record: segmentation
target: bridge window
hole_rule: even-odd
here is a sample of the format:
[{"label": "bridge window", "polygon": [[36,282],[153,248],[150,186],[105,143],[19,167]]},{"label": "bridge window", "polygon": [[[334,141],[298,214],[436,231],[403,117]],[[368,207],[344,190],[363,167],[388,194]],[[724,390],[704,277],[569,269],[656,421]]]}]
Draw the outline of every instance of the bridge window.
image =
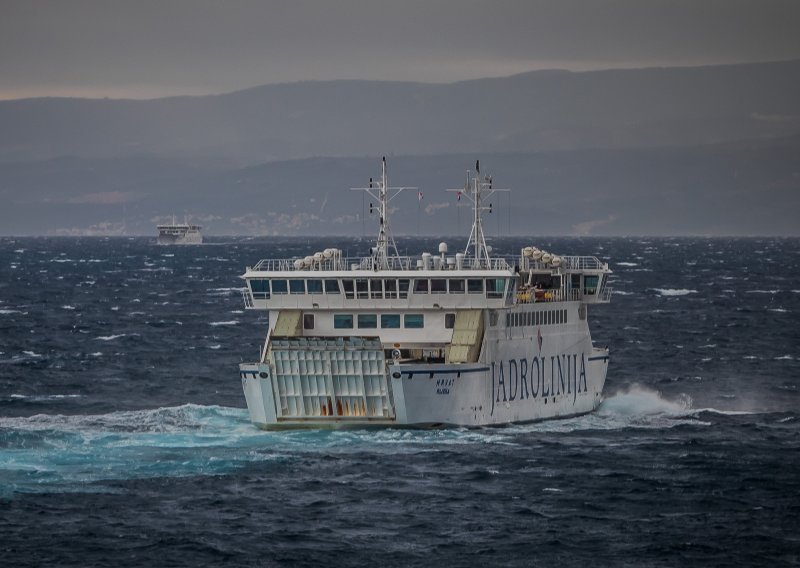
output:
[{"label": "bridge window", "polygon": [[418,329],[424,327],[424,314],[404,314],[404,328],[410,328]]},{"label": "bridge window", "polygon": [[379,279],[371,279],[370,281],[371,299],[383,299],[383,281]]},{"label": "bridge window", "polygon": [[486,296],[489,298],[502,298],[505,290],[505,280],[500,278],[496,279],[486,279]]},{"label": "bridge window", "polygon": [[373,329],[377,328],[377,314],[359,314],[357,319],[358,321],[358,328],[365,329]]},{"label": "bridge window", "polygon": [[584,293],[588,295],[592,295],[596,292],[598,281],[598,275],[592,275],[590,276],[584,276]]},{"label": "bridge window", "polygon": [[399,299],[406,299],[408,296],[408,292],[410,283],[410,279],[398,279],[399,293]]},{"label": "bridge window", "polygon": [[357,299],[369,299],[368,288],[368,279],[356,279],[355,283],[356,289]]},{"label": "bridge window", "polygon": [[325,292],[328,294],[341,294],[338,280],[324,280]]},{"label": "bridge window", "polygon": [[316,279],[307,280],[307,289],[309,294],[321,294],[323,290],[322,285],[322,280]]},{"label": "bridge window", "polygon": [[462,279],[450,279],[449,282],[449,292],[452,294],[463,294],[465,291],[465,281]]},{"label": "bridge window", "polygon": [[345,295],[347,299],[354,299],[354,281],[352,280],[346,279],[342,281],[342,285],[344,289]]},{"label": "bridge window", "polygon": [[444,279],[431,279],[431,293],[446,293],[447,289],[446,280]]},{"label": "bridge window", "polygon": [[428,279],[416,279],[414,286],[414,294],[428,294]]},{"label": "bridge window", "polygon": [[273,280],[271,285],[272,287],[272,294],[278,295],[281,294],[288,294],[288,287],[287,280]]},{"label": "bridge window", "polygon": [[303,328],[307,330],[313,330],[315,325],[315,319],[314,314],[303,314]]},{"label": "bridge window", "polygon": [[305,281],[298,279],[290,279],[289,282],[289,287],[291,294],[305,294]]},{"label": "bridge window", "polygon": [[396,329],[400,328],[400,314],[381,314],[381,328],[388,329]]},{"label": "bridge window", "polygon": [[467,279],[467,285],[468,293],[473,294],[482,294],[484,290],[483,283],[483,279]]},{"label": "bridge window", "polygon": [[397,299],[397,281],[393,279],[388,279],[383,282],[385,298],[388,299]]},{"label": "bridge window", "polygon": [[252,294],[254,299],[270,299],[270,291],[269,280],[265,279],[251,279],[250,282]]},{"label": "bridge window", "polygon": [[455,324],[456,317],[456,313],[446,313],[445,316],[445,328],[448,329],[453,329]]},{"label": "bridge window", "polygon": [[353,314],[334,314],[334,329],[353,329]]}]

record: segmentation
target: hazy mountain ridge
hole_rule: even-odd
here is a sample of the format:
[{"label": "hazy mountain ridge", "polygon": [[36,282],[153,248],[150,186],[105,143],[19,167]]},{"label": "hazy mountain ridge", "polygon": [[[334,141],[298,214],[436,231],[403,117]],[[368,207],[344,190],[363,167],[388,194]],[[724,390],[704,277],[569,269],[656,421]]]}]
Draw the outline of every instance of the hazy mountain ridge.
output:
[{"label": "hazy mountain ridge", "polygon": [[398,234],[467,232],[469,213],[444,189],[461,186],[465,171],[480,157],[499,184],[515,191],[493,197],[497,206],[488,227],[493,234],[800,234],[795,215],[800,207],[800,60],[783,62],[688,68],[660,68],[587,72],[539,71],[509,77],[444,84],[356,81],[305,82],[257,87],[222,95],[145,100],[33,99],[0,102],[0,234],[152,234],[156,222],[172,214],[192,214],[213,234],[373,234],[373,220],[363,218],[369,204],[347,188],[362,185],[378,174],[380,155],[387,155],[393,183],[421,187],[423,201],[412,191],[395,199],[394,229]]},{"label": "hazy mountain ridge", "polygon": [[363,81],[304,82],[257,87],[222,95],[145,100],[67,99],[28,99],[0,102],[0,160],[6,162],[49,159],[63,155],[98,158],[150,154],[168,157],[229,159],[242,164],[317,156],[344,156],[388,153],[411,155],[475,152],[519,152],[713,143],[741,139],[782,136],[800,132],[800,60],[782,62],[684,68],[657,68],[584,72],[539,71],[497,79],[485,79],[447,84]]},{"label": "hazy mountain ridge", "polygon": [[[492,235],[657,234],[800,234],[796,219],[800,178],[800,136],[683,147],[572,150],[530,153],[458,154],[431,156],[389,156],[390,183],[418,187],[424,196],[420,202],[414,189],[393,200],[393,228],[397,234],[462,234],[469,229],[469,210],[445,189],[460,187],[477,157],[482,159],[483,171],[493,173],[498,187],[511,187],[512,192],[493,196],[494,212],[487,220],[487,229]],[[380,157],[314,158],[274,162],[238,168],[143,156],[109,159],[63,158],[36,163],[0,165],[0,197],[6,205],[0,212],[0,234],[153,234],[155,222],[172,214],[191,214],[205,226],[207,234],[373,235],[376,221],[367,215],[369,201],[348,188],[367,184],[369,176],[378,176]]]}]

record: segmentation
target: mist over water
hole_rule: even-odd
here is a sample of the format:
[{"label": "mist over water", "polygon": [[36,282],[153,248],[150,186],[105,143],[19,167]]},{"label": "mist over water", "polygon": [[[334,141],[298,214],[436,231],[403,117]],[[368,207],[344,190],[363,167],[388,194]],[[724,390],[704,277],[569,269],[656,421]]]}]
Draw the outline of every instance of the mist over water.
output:
[{"label": "mist over water", "polygon": [[[314,565],[464,565],[612,564],[660,566],[737,564],[770,565],[800,563],[796,541],[800,515],[800,352],[800,247],[797,239],[581,239],[496,240],[494,249],[510,255],[531,242],[563,254],[593,254],[612,263],[613,304],[589,310],[594,342],[610,347],[612,356],[603,401],[596,413],[564,420],[480,429],[261,432],[250,425],[237,372],[237,362],[255,358],[267,328],[265,316],[243,310],[238,275],[260,258],[290,256],[334,245],[356,255],[368,246],[367,241],[232,240],[193,247],[159,248],[148,239],[1,239],[0,250],[0,548],[11,565]],[[440,238],[397,243],[411,252],[435,249]]]}]

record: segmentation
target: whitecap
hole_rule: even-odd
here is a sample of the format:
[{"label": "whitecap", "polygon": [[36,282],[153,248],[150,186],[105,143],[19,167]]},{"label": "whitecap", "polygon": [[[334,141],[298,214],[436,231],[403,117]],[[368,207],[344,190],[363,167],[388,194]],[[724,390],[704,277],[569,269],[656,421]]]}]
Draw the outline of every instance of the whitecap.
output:
[{"label": "whitecap", "polygon": [[631,267],[638,266],[638,263],[628,262],[616,262],[618,263],[614,263],[618,266]]},{"label": "whitecap", "polygon": [[22,353],[30,357],[38,357],[36,358],[42,357],[42,355],[34,352],[35,351],[23,351]]},{"label": "whitecap", "polygon": [[0,309],[0,315],[7,315],[15,313],[23,313],[19,310],[11,309]]},{"label": "whitecap", "polygon": [[633,292],[628,292],[614,289],[612,293],[615,295],[626,296],[635,295],[635,293]]},{"label": "whitecap", "polygon": [[67,310],[75,310],[76,308],[75,306],[69,305],[62,305],[61,308]]},{"label": "whitecap", "polygon": [[238,320],[231,320],[229,321],[225,321],[209,322],[209,325],[214,326],[221,326],[236,325],[240,324]]},{"label": "whitecap", "polygon": [[62,394],[40,395],[33,395],[11,394],[8,398],[36,402],[45,402],[53,400],[60,400],[65,399],[80,398],[84,396],[80,394]]},{"label": "whitecap", "polygon": [[781,290],[762,290],[758,289],[756,290],[749,290],[745,291],[745,293],[758,294],[770,294],[772,295],[777,294],[781,292]]},{"label": "whitecap", "polygon": [[791,355],[787,355],[789,354],[778,357],[775,357],[774,360],[794,360],[794,357]]},{"label": "whitecap", "polygon": [[789,310],[782,308],[770,308],[766,311],[769,311],[779,313],[787,313],[790,311]]},{"label": "whitecap", "polygon": [[95,338],[96,340],[109,341],[122,337],[124,337],[128,334],[120,334],[105,336],[99,336]]},{"label": "whitecap", "polygon": [[670,289],[654,288],[650,288],[663,296],[682,296],[690,294],[698,293],[698,291],[693,289]]},{"label": "whitecap", "polygon": [[218,350],[221,348],[221,344],[216,344],[212,345],[210,345],[209,344],[208,349],[214,350]]}]

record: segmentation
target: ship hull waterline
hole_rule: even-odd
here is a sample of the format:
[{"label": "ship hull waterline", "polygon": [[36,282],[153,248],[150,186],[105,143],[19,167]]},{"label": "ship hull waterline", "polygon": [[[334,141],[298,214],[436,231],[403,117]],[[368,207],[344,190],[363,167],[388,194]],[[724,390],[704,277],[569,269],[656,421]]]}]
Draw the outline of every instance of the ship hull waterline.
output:
[{"label": "ship hull waterline", "polygon": [[273,368],[267,363],[245,363],[240,365],[240,375],[252,424],[262,429],[273,430],[306,428],[321,429],[362,428],[413,428],[501,426],[575,417],[595,411],[601,402],[609,358],[607,349],[592,348],[590,341],[585,351],[527,353],[517,357],[499,357],[490,363],[450,364],[398,363],[390,361],[386,364],[385,398],[390,400],[382,415],[363,412],[364,406],[342,407],[333,392],[313,392],[313,398],[322,400],[321,407],[288,414],[281,403],[281,394],[273,376]]}]

